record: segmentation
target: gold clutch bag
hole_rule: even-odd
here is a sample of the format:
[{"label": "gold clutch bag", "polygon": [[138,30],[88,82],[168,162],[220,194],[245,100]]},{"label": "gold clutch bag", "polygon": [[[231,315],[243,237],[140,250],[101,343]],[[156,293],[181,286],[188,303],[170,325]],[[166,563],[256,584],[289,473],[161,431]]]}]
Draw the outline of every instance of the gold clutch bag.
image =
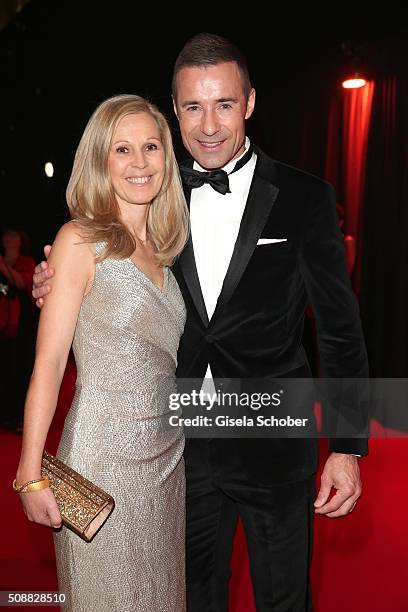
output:
[{"label": "gold clutch bag", "polygon": [[85,541],[89,542],[100,528],[108,517],[115,505],[114,499],[103,490],[88,480],[80,474],[49,453],[44,450],[42,461],[42,474],[48,476],[51,488],[55,496],[62,519],[63,524],[81,537]]}]

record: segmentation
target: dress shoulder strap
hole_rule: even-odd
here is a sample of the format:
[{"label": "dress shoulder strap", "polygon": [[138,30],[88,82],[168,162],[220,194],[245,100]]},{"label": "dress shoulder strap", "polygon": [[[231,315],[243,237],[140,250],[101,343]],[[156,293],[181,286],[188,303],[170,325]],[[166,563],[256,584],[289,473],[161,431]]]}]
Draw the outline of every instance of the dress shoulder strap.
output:
[{"label": "dress shoulder strap", "polygon": [[97,255],[98,256],[104,249],[106,245],[106,241],[99,241],[95,243],[95,255]]}]

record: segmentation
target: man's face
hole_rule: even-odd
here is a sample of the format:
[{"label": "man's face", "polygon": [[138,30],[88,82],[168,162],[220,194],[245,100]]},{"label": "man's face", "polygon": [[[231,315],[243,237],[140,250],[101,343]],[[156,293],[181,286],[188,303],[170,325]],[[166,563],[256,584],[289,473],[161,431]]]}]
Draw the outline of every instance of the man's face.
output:
[{"label": "man's face", "polygon": [[174,108],[179,121],[181,134],[184,145],[195,160],[205,169],[220,168],[240,155],[244,151],[245,137],[245,120],[251,116],[255,102],[255,90],[252,89],[247,101],[244,92],[243,84],[239,68],[235,62],[228,62],[206,67],[184,67],[178,73],[176,79],[176,98],[174,102]]}]

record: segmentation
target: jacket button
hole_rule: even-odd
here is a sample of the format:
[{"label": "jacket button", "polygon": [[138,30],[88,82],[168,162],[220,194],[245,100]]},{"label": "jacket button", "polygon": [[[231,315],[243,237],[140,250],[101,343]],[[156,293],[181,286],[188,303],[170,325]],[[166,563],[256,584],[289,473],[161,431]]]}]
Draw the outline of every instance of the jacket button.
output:
[{"label": "jacket button", "polygon": [[216,337],[215,336],[211,334],[207,334],[206,337],[207,342],[210,344],[214,343],[216,341]]}]

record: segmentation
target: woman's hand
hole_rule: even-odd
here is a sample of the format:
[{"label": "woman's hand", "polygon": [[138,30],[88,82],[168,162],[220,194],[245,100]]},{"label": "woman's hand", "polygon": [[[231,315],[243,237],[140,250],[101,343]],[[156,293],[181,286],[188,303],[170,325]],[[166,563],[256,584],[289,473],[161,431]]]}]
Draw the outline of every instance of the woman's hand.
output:
[{"label": "woman's hand", "polygon": [[29,521],[55,528],[61,527],[62,523],[61,515],[54,495],[50,487],[37,491],[23,492],[19,493],[20,498],[23,505],[24,511]]}]

